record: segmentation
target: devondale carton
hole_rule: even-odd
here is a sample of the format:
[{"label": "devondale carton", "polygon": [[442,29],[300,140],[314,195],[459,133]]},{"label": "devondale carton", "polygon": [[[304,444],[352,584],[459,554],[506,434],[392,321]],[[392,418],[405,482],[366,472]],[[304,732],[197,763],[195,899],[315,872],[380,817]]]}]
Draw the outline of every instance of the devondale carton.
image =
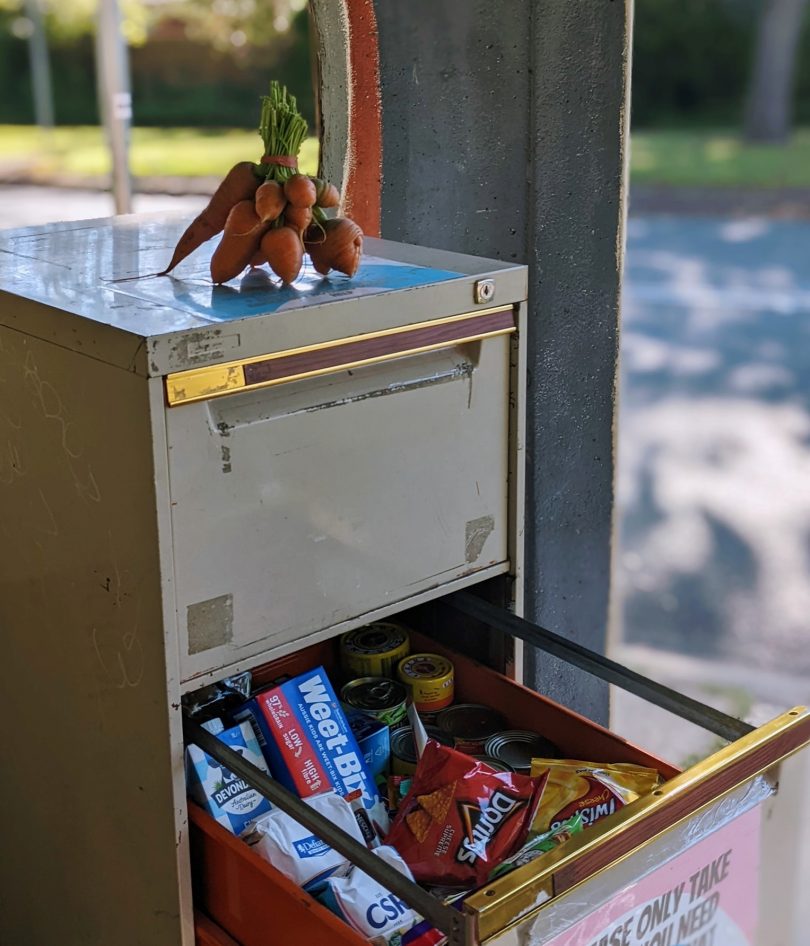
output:
[{"label": "devondale carton", "polygon": [[[236,835],[243,835],[250,832],[254,821],[272,809],[270,802],[249,786],[240,778],[222,766],[196,745],[190,744],[186,751],[186,772],[189,795],[219,823]],[[267,766],[249,722],[244,722],[234,727],[214,733],[220,741],[241,755],[244,759],[267,773]]]},{"label": "devondale carton", "polygon": [[365,762],[354,735],[323,667],[318,667],[257,695],[256,700],[266,723],[267,744],[265,751],[274,777],[303,798],[333,788],[342,798],[360,788],[366,809],[380,832],[385,833],[388,827],[387,813],[373,776]]}]

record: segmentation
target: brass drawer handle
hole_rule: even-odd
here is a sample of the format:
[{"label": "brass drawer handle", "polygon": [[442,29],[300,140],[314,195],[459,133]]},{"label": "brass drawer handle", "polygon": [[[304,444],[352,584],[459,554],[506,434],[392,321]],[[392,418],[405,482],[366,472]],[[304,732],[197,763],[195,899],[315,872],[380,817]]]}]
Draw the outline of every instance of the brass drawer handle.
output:
[{"label": "brass drawer handle", "polygon": [[332,341],[312,346],[278,352],[217,365],[171,373],[165,379],[167,402],[172,407],[246,390],[261,388],[380,362],[392,359],[515,332],[516,326],[514,308],[510,305]]}]

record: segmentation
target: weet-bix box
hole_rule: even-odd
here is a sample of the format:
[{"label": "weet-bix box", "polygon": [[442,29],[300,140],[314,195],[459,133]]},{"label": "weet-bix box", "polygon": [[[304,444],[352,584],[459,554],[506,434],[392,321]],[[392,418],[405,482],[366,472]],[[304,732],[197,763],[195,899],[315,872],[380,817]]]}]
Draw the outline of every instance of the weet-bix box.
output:
[{"label": "weet-bix box", "polygon": [[274,777],[303,798],[333,788],[342,798],[360,788],[365,808],[380,832],[385,833],[388,827],[387,813],[373,776],[366,764],[354,735],[324,669],[319,667],[257,695],[256,699],[267,724],[268,743],[266,753]]},{"label": "weet-bix box", "polygon": [[[190,796],[220,824],[238,836],[250,833],[255,820],[272,809],[272,805],[260,794],[250,787],[240,778],[222,766],[196,745],[190,744],[186,751],[186,763],[187,785]],[[251,726],[247,721],[216,734],[217,738],[248,761],[269,774],[268,769]]]}]

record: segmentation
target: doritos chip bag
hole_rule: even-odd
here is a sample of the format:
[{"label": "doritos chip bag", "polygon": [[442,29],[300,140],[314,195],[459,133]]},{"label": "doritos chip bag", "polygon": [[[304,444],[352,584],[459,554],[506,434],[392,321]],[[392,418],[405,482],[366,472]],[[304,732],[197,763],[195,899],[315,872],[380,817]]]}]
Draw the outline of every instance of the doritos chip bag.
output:
[{"label": "doritos chip bag", "polygon": [[501,860],[515,851],[524,842],[546,777],[535,778],[515,773],[497,772],[488,765],[430,739],[414,773],[410,791],[400,806],[397,816],[385,842],[398,850],[420,883],[471,887],[486,883],[490,872]]},{"label": "doritos chip bag", "polygon": [[617,811],[630,802],[653,790],[660,781],[659,773],[654,769],[628,763],[605,764],[563,759],[532,759],[532,776],[546,775],[547,779],[532,827],[533,832],[545,832],[581,812],[584,827]]}]

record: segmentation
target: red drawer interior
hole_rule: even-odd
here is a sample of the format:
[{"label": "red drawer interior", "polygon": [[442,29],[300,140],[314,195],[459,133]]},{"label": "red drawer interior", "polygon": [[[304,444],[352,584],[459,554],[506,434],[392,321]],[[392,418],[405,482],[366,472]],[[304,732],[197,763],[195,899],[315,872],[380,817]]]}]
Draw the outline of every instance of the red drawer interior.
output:
[{"label": "red drawer interior", "polygon": [[[189,804],[196,905],[243,946],[289,946],[293,935],[300,941],[335,946],[362,946],[366,941],[262,859],[200,809]],[[631,762],[657,768],[665,780],[677,774],[677,769],[647,753],[604,728],[488,668],[415,632],[412,636],[413,649],[440,653],[452,659],[456,671],[456,702],[482,702],[497,708],[507,719],[510,727],[535,730],[553,741],[567,757],[606,762]],[[337,686],[341,679],[337,667],[337,642],[333,640],[319,643],[255,669],[254,680],[261,685],[285,675],[297,675],[317,665],[323,665]]]},{"label": "red drawer interior", "polygon": [[206,916],[196,910],[194,919],[195,923],[195,946],[240,946],[239,943]]}]

